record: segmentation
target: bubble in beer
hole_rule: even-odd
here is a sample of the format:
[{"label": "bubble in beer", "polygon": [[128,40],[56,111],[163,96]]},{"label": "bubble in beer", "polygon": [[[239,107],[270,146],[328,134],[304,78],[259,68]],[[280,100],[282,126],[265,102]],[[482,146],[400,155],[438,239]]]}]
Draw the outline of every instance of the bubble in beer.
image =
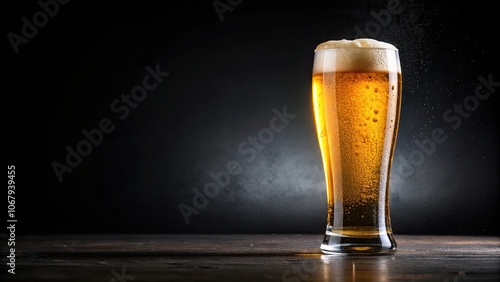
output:
[{"label": "bubble in beer", "polygon": [[373,118],[373,122],[376,122],[374,123],[378,122],[378,119],[377,118]]},{"label": "bubble in beer", "polygon": [[378,114],[379,111],[376,109],[374,110],[374,114]]},{"label": "bubble in beer", "polygon": [[374,91],[376,93],[378,93],[378,88],[375,88]]}]

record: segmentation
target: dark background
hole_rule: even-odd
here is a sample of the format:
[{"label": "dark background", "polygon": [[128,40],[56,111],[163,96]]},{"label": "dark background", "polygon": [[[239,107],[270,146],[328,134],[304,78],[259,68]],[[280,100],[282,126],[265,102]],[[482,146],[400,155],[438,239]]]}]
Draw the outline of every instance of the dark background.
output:
[{"label": "dark background", "polygon": [[[403,75],[403,97],[400,126],[391,179],[391,218],[395,233],[499,235],[498,122],[499,87],[464,116],[452,112],[453,122],[444,120],[443,114],[474,95],[480,76],[498,82],[498,48],[493,42],[498,36],[498,20],[494,19],[496,8],[490,4],[443,4],[436,1],[400,1],[401,12],[375,27],[376,17],[391,1],[243,1],[231,1],[235,5],[220,18],[211,1],[146,1],[110,3],[74,1],[59,6],[58,12],[15,54],[9,39],[5,37],[8,88],[7,103],[7,164],[16,166],[16,227],[18,234],[55,233],[324,233],[326,214],[325,185],[311,107],[311,77],[314,49],[320,42],[331,39],[355,39],[357,28],[371,32],[371,37],[393,43],[399,48]],[[96,129],[103,118],[109,118],[115,127],[71,172],[63,174],[63,182],[58,180],[51,165],[54,161],[64,164],[68,146],[74,149],[85,137],[81,131]],[[186,224],[179,209],[181,203],[193,207],[194,188],[201,190],[211,180],[210,173],[224,171],[229,160],[240,164],[240,172]],[[142,83],[146,65],[170,74],[122,120],[110,107],[113,101]],[[287,112],[297,116],[252,158],[238,151],[238,146],[268,126],[275,109],[282,111],[286,105]],[[24,17],[31,19],[40,8],[36,1],[10,2],[5,10],[6,35],[12,32],[21,35]],[[419,148],[415,142],[430,138],[437,127],[447,135],[446,141],[435,145],[435,152],[408,166]]]}]

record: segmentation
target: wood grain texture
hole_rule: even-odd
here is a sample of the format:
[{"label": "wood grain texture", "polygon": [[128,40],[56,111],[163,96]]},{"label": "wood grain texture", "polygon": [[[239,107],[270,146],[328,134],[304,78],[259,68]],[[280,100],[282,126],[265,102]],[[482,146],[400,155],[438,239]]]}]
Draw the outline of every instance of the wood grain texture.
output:
[{"label": "wood grain texture", "polygon": [[[374,256],[336,256],[322,254],[319,248],[323,235],[279,234],[257,235],[177,235],[75,235],[18,237],[16,241],[16,274],[12,275],[2,268],[2,281],[188,281],[283,281],[288,282],[311,281],[500,281],[500,237],[458,236],[422,236],[396,235],[398,250],[394,255]],[[6,242],[2,241],[2,254],[7,253]]]}]

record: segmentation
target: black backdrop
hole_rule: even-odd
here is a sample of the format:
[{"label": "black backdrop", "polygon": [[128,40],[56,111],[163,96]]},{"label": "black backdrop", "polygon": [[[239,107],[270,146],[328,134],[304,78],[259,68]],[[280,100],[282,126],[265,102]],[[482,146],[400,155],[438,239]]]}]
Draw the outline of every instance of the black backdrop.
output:
[{"label": "black backdrop", "polygon": [[366,36],[390,42],[399,47],[403,74],[403,98],[400,127],[391,177],[391,216],[395,233],[432,234],[499,234],[498,151],[498,107],[499,97],[498,49],[493,42],[498,35],[498,20],[494,20],[495,7],[488,4],[449,5],[430,1],[262,1],[243,0],[195,1],[145,1],[104,3],[100,2],[41,0],[6,4],[6,53],[8,80],[7,165],[15,165],[17,234],[53,233],[324,233],[326,210],[324,181],[311,107],[311,72],[315,45],[326,40]]}]

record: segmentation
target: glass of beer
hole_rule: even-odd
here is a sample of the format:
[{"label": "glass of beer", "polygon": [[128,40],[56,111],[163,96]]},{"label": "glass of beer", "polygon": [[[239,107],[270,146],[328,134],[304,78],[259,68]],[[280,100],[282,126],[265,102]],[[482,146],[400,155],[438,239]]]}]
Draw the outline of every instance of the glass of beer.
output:
[{"label": "glass of beer", "polygon": [[324,167],[328,208],[326,232],[320,248],[325,254],[381,254],[395,252],[396,246],[391,227],[389,205],[389,177],[394,152],[400,114],[402,79],[398,49],[389,43],[364,38],[353,40],[334,40],[323,42],[316,47],[314,58],[312,92],[313,108],[318,139]]}]

